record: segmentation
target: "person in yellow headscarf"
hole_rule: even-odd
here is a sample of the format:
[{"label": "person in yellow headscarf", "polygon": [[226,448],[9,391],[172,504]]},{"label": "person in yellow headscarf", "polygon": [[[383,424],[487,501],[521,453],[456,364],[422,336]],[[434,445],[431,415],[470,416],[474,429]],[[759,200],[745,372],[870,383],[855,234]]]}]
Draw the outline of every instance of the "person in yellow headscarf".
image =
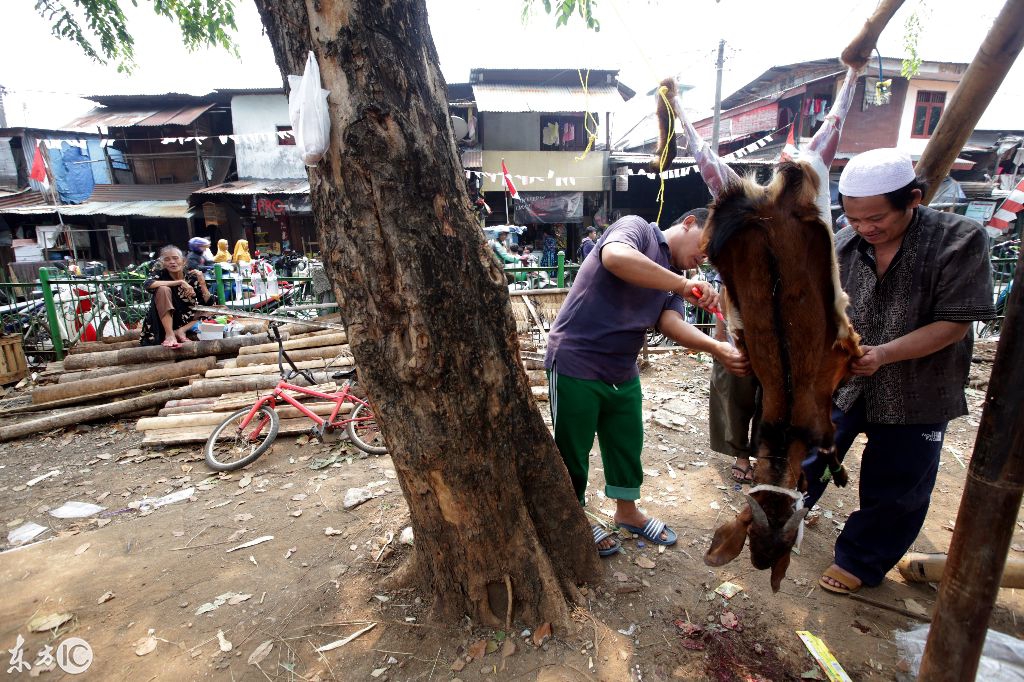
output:
[{"label": "person in yellow headscarf", "polygon": [[231,255],[228,250],[228,240],[224,239],[219,239],[217,245],[217,252],[213,260],[216,263],[224,263],[231,262]]},{"label": "person in yellow headscarf", "polygon": [[252,259],[249,253],[247,240],[243,239],[239,239],[235,245],[232,262],[239,263],[250,263]]}]

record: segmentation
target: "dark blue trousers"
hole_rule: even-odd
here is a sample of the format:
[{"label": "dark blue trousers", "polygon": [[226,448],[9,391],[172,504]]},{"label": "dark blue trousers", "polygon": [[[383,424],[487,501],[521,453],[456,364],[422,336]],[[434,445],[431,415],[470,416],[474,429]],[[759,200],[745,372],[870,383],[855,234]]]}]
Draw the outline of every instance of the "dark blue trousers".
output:
[{"label": "dark blue trousers", "polygon": [[[858,434],[865,433],[868,439],[862,457],[859,487],[859,509],[850,515],[835,545],[835,564],[859,578],[865,586],[876,586],[912,545],[924,523],[936,477],[944,435],[948,423],[905,425],[880,424],[867,422],[865,403],[861,398],[846,414],[834,407],[831,417],[836,426],[835,442],[840,459],[844,457]],[[818,501],[828,484],[820,481],[827,463],[813,453],[802,465],[809,484],[804,505],[809,508]]]}]

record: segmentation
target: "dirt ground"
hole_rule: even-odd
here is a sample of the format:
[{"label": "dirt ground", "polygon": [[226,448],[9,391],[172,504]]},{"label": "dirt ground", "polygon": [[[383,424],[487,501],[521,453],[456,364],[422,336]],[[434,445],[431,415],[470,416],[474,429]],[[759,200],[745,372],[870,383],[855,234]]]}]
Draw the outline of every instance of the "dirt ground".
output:
[{"label": "dirt ground", "polygon": [[[79,677],[40,663],[32,672],[52,679],[155,680],[545,680],[776,680],[825,679],[794,632],[806,629],[822,639],[853,680],[905,678],[892,633],[918,625],[918,621],[873,605],[821,592],[815,581],[829,562],[839,527],[857,506],[858,444],[847,459],[852,486],[828,489],[779,594],[771,594],[767,573],[753,570],[746,550],[730,565],[712,571],[701,562],[714,528],[743,506],[743,497],[729,477],[730,460],[709,451],[707,433],[708,359],[675,354],[655,356],[643,374],[647,431],[643,507],[678,530],[679,543],[665,551],[627,539],[622,553],[604,561],[605,582],[587,588],[588,608],[576,611],[576,631],[557,631],[539,648],[533,642],[538,623],[516,623],[511,632],[496,632],[468,623],[445,627],[425,620],[429,594],[384,591],[379,583],[410,549],[398,540],[409,518],[389,457],[365,457],[340,444],[305,443],[305,438],[282,437],[270,452],[245,471],[215,476],[204,467],[199,446],[142,451],[130,422],[72,429],[0,445],[0,520],[4,525],[0,557],[0,649],[14,649],[20,634],[26,663],[36,662],[38,651],[73,636],[85,639],[93,649],[93,665]],[[970,415],[951,423],[930,512],[914,550],[930,552],[947,550],[984,397],[974,389],[969,392]],[[905,583],[894,569],[881,587],[861,591],[871,600],[898,608],[933,608],[936,594],[931,586]],[[1000,594],[991,627],[1020,637],[1021,597],[1006,588]],[[594,449],[589,511],[610,516],[613,505],[602,496],[602,465]],[[85,519],[57,519],[47,513],[68,501],[99,503],[106,511]],[[34,544],[10,550],[6,534],[29,520],[49,528]],[[138,501],[195,487],[191,499],[152,509]],[[55,613],[72,614],[57,630],[30,632],[32,618]],[[350,511],[341,509],[345,492],[354,486],[370,490],[375,497]],[[314,650],[373,624],[377,625],[344,645],[320,654]],[[729,600],[712,591],[726,580],[743,589]],[[27,488],[26,482],[54,470],[60,472]],[[233,552],[238,545],[267,536],[274,538]],[[1017,531],[1014,546],[1024,545],[1024,531]]]}]

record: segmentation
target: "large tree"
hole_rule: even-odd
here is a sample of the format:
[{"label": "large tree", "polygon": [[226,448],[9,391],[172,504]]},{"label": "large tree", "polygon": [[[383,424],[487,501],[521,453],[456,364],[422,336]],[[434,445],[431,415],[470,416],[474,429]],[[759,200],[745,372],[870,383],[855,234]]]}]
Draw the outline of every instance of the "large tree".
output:
[{"label": "large tree", "polygon": [[490,255],[471,211],[450,124],[445,87],[428,25],[425,0],[317,0],[255,0],[283,74],[301,73],[310,50],[319,62],[324,88],[330,90],[331,140],[326,157],[309,173],[313,208],[327,268],[332,275],[362,381],[379,416],[410,511],[416,539],[413,575],[434,598],[434,616],[450,620],[468,614],[480,623],[501,626],[510,614],[528,622],[566,622],[566,597],[575,598],[577,583],[595,578],[600,571],[586,519],[574,497],[566,471],[528,388],[503,273]]},{"label": "large tree", "polygon": [[[601,572],[586,518],[574,496],[567,473],[530,392],[522,363],[503,273],[490,254],[471,211],[447,109],[446,90],[428,25],[425,0],[255,0],[283,75],[302,73],[309,50],[315,54],[329,98],[331,135],[329,151],[309,175],[313,208],[325,264],[333,279],[361,379],[381,423],[410,512],[415,535],[415,552],[401,573],[434,597],[433,617],[452,622],[467,614],[479,623],[503,627],[511,617],[530,623],[568,623],[567,601],[578,600],[577,584],[595,579]],[[557,2],[560,21],[575,10],[587,21],[591,3]],[[123,22],[116,0],[81,0],[108,9],[108,16]],[[161,3],[174,9],[201,9],[201,0]],[[66,15],[59,13],[66,37],[82,42]],[[102,50],[106,57],[130,62],[130,55]],[[221,10],[231,2],[214,2]]]}]

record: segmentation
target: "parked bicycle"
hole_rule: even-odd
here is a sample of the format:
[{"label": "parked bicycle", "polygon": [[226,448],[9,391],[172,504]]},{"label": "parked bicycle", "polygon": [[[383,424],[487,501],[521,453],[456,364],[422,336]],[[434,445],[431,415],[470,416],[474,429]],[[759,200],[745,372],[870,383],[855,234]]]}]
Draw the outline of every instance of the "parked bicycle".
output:
[{"label": "parked bicycle", "polygon": [[[286,402],[314,423],[311,434],[322,441],[326,433],[345,430],[353,444],[366,453],[376,455],[386,454],[387,450],[370,405],[353,393],[354,379],[345,382],[339,391],[327,393],[289,383],[296,376],[303,376],[311,386],[316,384],[314,378],[308,371],[298,369],[285,350],[279,330],[280,322],[271,322],[270,334],[278,343],[278,363],[281,379],[273,392],[258,399],[252,407],[242,409],[230,415],[214,429],[206,443],[204,453],[208,467],[218,471],[229,471],[239,469],[253,462],[269,449],[278,435],[280,418],[276,410],[278,401]],[[327,418],[318,415],[293,397],[294,392],[335,404]],[[348,379],[356,373],[352,368],[331,375],[337,379]],[[346,418],[339,418],[342,408],[347,404],[353,407]],[[284,361],[292,368],[285,372]]]}]

